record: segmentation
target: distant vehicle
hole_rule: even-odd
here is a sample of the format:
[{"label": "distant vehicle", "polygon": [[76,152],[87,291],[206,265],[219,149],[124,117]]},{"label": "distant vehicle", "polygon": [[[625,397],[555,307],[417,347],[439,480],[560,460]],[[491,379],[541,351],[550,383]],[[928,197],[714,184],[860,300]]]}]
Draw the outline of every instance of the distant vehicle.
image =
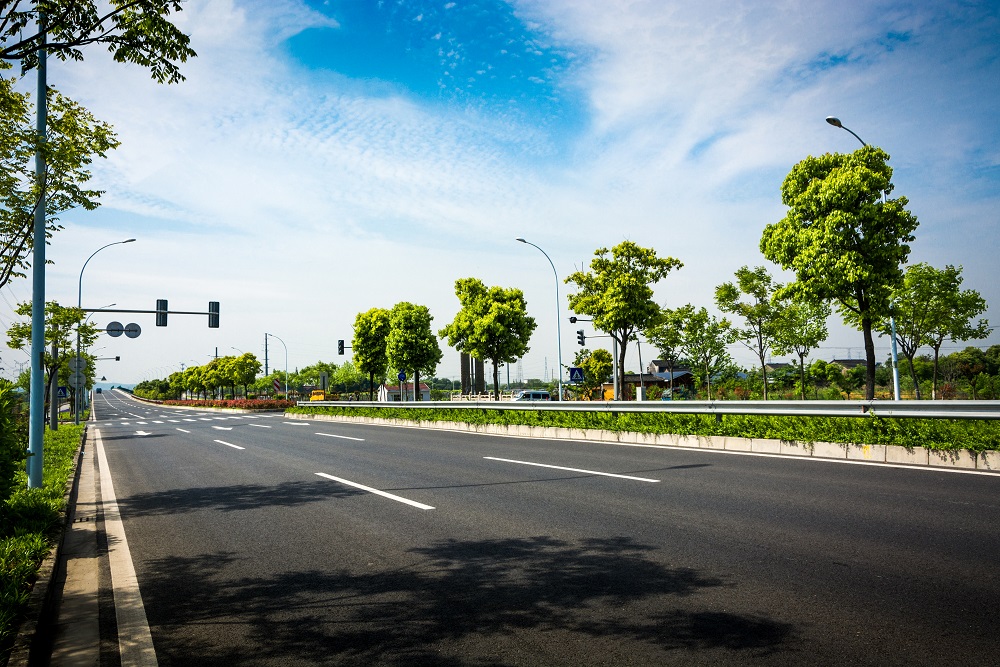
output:
[{"label": "distant vehicle", "polygon": [[514,394],[513,401],[550,401],[551,397],[548,391],[543,391],[523,390],[525,391],[520,391]]},{"label": "distant vehicle", "polygon": [[313,390],[310,395],[310,401],[326,401],[326,394],[324,390],[319,389],[317,390]]},{"label": "distant vehicle", "polygon": [[95,391],[95,393],[100,394],[102,393],[102,389],[100,388],[96,388]]}]

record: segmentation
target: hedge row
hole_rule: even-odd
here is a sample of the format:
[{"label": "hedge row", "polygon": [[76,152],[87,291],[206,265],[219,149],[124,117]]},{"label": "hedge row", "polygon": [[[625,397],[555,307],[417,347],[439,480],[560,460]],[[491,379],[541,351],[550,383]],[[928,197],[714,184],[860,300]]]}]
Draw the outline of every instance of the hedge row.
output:
[{"label": "hedge row", "polygon": [[778,439],[788,441],[894,445],[942,450],[964,450],[979,451],[1000,449],[1000,421],[985,420],[931,419],[863,417],[835,417],[724,415],[718,418],[714,415],[664,413],[569,412],[542,410],[515,410],[477,409],[365,407],[302,406],[288,409],[290,413],[340,415],[411,420],[421,422],[447,421],[475,424],[504,424],[648,433]]}]

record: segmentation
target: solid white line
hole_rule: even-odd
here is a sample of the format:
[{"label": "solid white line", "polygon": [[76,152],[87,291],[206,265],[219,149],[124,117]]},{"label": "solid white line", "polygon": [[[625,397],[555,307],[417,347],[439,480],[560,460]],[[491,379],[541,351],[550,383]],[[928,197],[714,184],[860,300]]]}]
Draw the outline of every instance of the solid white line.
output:
[{"label": "solid white line", "polygon": [[185,433],[190,433],[190,431],[177,427],[176,430]]},{"label": "solid white line", "polygon": [[356,441],[365,441],[361,438],[339,435],[324,433],[317,433],[314,435],[329,437],[344,439]]},{"label": "solid white line", "polygon": [[99,430],[95,430],[96,443],[100,470],[101,498],[106,532],[108,537],[108,553],[117,623],[121,664],[140,667],[154,667],[158,664],[124,528],[116,498],[108,462]]},{"label": "solid white line", "polygon": [[575,472],[639,481],[655,483],[660,482],[660,480],[654,479],[602,472],[558,466],[539,463],[515,460],[487,456],[482,458],[489,460],[499,461],[539,467]]},{"label": "solid white line", "polygon": [[436,508],[417,502],[376,489],[340,478],[324,473],[315,473],[316,475],[356,488],[367,491],[371,493],[425,510],[431,510]]},{"label": "solid white line", "polygon": [[239,446],[220,440],[214,440],[214,442],[228,446],[238,450],[243,450],[246,448]]},{"label": "solid white line", "polygon": [[290,425],[300,426],[301,425],[309,425],[309,423],[307,422],[301,421],[303,422],[283,422],[283,424]]}]

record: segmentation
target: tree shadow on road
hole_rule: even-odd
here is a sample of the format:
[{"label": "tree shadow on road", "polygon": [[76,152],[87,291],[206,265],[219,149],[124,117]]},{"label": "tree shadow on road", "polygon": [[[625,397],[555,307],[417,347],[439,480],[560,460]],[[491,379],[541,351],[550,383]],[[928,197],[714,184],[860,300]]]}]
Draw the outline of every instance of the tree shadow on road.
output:
[{"label": "tree shadow on road", "polygon": [[181,488],[138,494],[117,500],[123,516],[132,517],[165,515],[206,510],[227,512],[259,509],[263,507],[290,507],[337,498],[365,495],[367,492],[324,481],[296,481],[273,485],[253,484]]},{"label": "tree shadow on road", "polygon": [[[493,540],[447,540],[411,550],[402,556],[412,564],[395,570],[365,568],[362,561],[351,567],[288,572],[267,577],[251,576],[250,561],[228,553],[164,559],[149,564],[149,575],[140,582],[161,665],[227,664],[478,665],[690,664],[705,661],[708,650],[714,663],[738,664],[768,654],[791,650],[797,633],[791,625],[760,617],[719,612],[700,596],[714,589],[725,594],[732,584],[692,568],[671,568],[655,560],[655,548],[624,538],[569,541],[542,536]],[[221,632],[228,640],[214,641]]]}]

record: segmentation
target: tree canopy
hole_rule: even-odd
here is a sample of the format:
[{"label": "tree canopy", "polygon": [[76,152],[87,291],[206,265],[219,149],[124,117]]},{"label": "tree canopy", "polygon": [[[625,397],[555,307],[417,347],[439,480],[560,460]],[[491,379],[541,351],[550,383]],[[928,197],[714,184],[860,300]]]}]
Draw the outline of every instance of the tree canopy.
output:
[{"label": "tree canopy", "polygon": [[455,289],[461,307],[452,322],[438,332],[440,336],[447,339],[449,345],[476,358],[493,363],[494,394],[499,398],[499,365],[512,363],[528,353],[530,337],[537,325],[534,319],[528,315],[526,302],[520,289],[495,286],[488,287],[476,277],[456,280]]},{"label": "tree canopy", "polygon": [[825,302],[790,298],[782,299],[781,316],[777,321],[774,333],[774,351],[782,356],[793,352],[797,355],[799,362],[800,385],[801,399],[806,400],[806,369],[805,360],[811,350],[815,349],[828,335],[827,321],[831,312],[829,305]]},{"label": "tree canopy", "polygon": [[733,329],[733,336],[756,354],[759,360],[763,383],[763,398],[767,401],[768,393],[768,386],[766,364],[767,353],[775,344],[776,330],[781,313],[781,302],[773,299],[774,293],[781,286],[775,284],[771,276],[764,267],[757,267],[751,270],[746,265],[735,272],[736,282],[724,283],[716,288],[716,304],[722,312],[740,316],[744,321],[745,327]]},{"label": "tree canopy", "polygon": [[669,257],[658,257],[654,249],[641,247],[633,242],[624,241],[610,250],[603,248],[596,249],[589,271],[577,271],[566,278],[565,282],[575,284],[578,288],[577,293],[568,295],[569,305],[574,312],[591,316],[595,328],[612,336],[618,342],[619,394],[623,396],[624,368],[627,345],[636,333],[650,327],[661,309],[653,299],[653,286],[673,270],[684,266],[679,260]]},{"label": "tree canopy", "polygon": [[387,341],[390,330],[390,319],[388,310],[380,308],[373,308],[356,315],[354,325],[354,335],[352,341],[352,353],[353,359],[359,370],[369,376],[369,400],[374,400],[373,393],[376,379],[380,383],[384,382],[389,364],[387,353]]},{"label": "tree canopy", "polygon": [[796,280],[783,288],[783,294],[797,294],[810,300],[834,300],[846,322],[863,332],[866,355],[866,381],[869,401],[874,397],[875,363],[873,324],[888,313],[891,291],[902,282],[901,266],[907,259],[918,221],[906,208],[906,197],[888,198],[893,189],[889,155],[878,147],[866,146],[852,153],[809,157],[794,166],[782,184],[782,201],[789,208],[783,220],[765,227],[759,247],[767,259],[795,272]]},{"label": "tree canopy", "polygon": [[401,372],[413,371],[415,398],[420,399],[419,383],[420,373],[432,377],[442,357],[442,353],[431,327],[432,317],[427,307],[406,302],[400,302],[395,305],[389,314],[389,333],[386,342],[386,354],[389,364]]}]

